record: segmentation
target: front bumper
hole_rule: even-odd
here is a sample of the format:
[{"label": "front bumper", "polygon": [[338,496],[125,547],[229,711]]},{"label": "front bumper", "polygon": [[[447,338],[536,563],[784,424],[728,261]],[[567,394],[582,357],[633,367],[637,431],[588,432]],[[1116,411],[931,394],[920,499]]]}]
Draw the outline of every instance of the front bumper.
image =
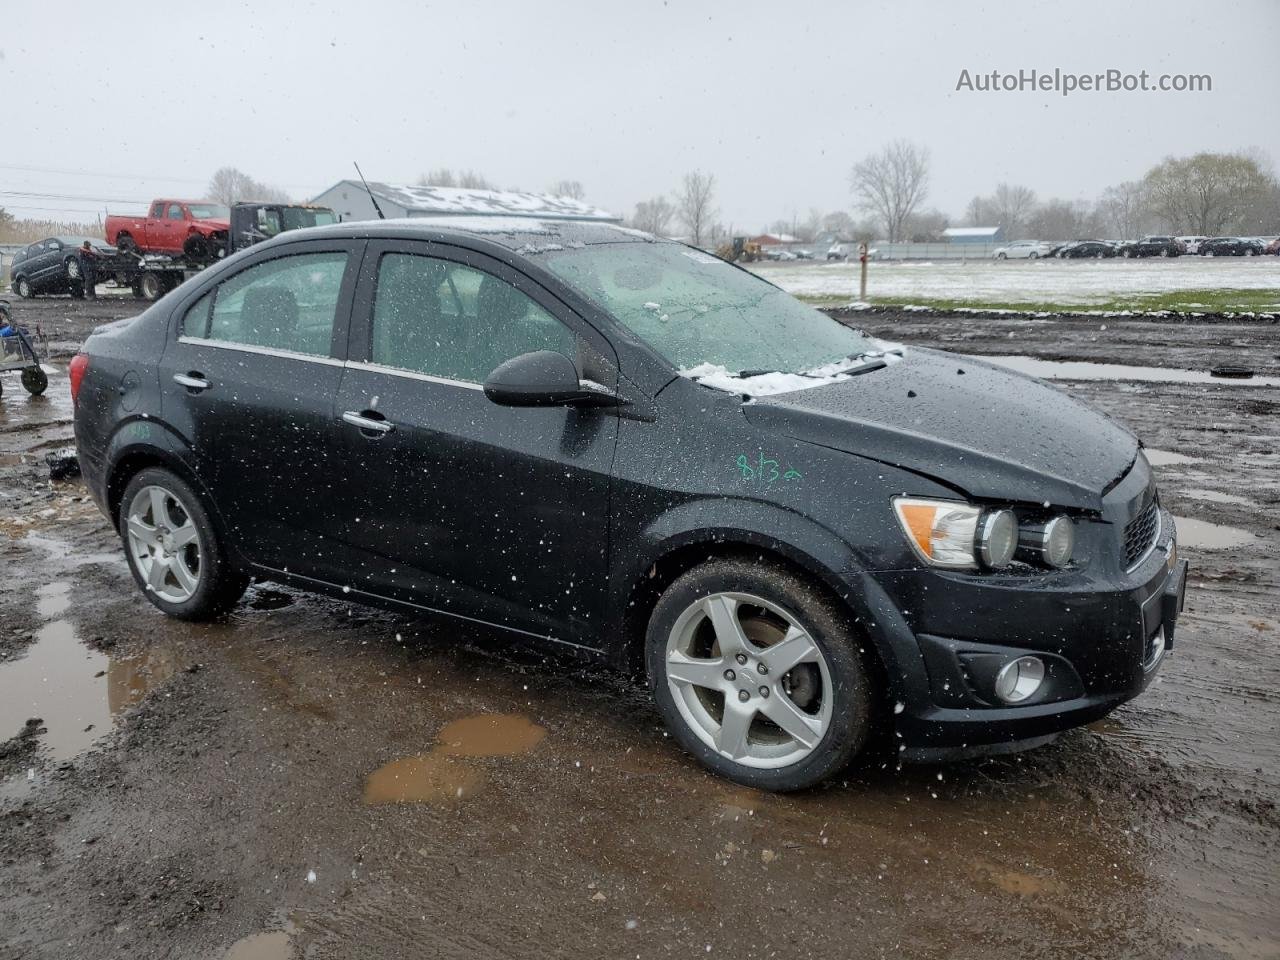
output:
[{"label": "front bumper", "polygon": [[[909,629],[923,669],[902,671],[895,725],[899,749],[904,759],[930,761],[1034,747],[1062,731],[1092,722],[1144,691],[1172,649],[1185,594],[1188,563],[1178,558],[1173,517],[1163,514],[1162,533],[1144,559],[1131,571],[1117,571],[1095,563],[1095,571],[996,578],[968,576],[932,570],[901,571],[879,576],[880,585],[902,613],[897,629]],[[1040,658],[1047,668],[1044,683],[1030,699],[1015,706],[1006,705],[994,695],[994,676],[1002,665],[1027,654]]]}]

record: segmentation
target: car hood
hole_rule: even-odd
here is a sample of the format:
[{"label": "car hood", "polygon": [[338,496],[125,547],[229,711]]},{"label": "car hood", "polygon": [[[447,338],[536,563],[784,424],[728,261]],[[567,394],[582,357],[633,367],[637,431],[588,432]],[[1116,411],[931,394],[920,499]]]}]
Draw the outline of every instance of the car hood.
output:
[{"label": "car hood", "polygon": [[979,360],[922,348],[907,348],[900,362],[833,384],[755,399],[743,406],[751,423],[788,436],[899,467],[931,478],[975,498],[1013,502],[1048,502],[1056,506],[1101,511],[1103,495],[1127,472],[1137,456],[1139,443],[1133,434],[1099,412],[1036,379]]}]

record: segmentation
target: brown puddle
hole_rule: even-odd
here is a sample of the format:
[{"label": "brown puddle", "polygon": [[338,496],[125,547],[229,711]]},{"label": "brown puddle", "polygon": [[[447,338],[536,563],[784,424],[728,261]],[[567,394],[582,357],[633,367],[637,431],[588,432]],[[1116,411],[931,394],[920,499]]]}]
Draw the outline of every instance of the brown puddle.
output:
[{"label": "brown puddle", "polygon": [[251,935],[241,939],[231,946],[224,956],[223,960],[289,960],[293,955],[289,934],[285,932],[269,932]]},{"label": "brown puddle", "polygon": [[403,758],[385,765],[366,777],[363,802],[369,804],[423,802],[441,804],[472,798],[483,790],[487,782],[482,771],[458,758],[500,757],[521,755],[532,751],[545,737],[546,729],[519,715],[503,714],[481,714],[453,721],[443,727],[438,735],[439,745],[429,753]]},{"label": "brown puddle", "polygon": [[533,723],[524,716],[504,714],[482,714],[455,720],[443,727],[437,737],[439,745],[434,752],[463,757],[513,756],[530,752],[543,740],[547,732],[545,728]]},{"label": "brown puddle", "polygon": [[1240,546],[1254,542],[1256,537],[1250,532],[1237,528],[1179,516],[1175,516],[1178,546],[1206,549],[1224,549]]},{"label": "brown puddle", "polygon": [[176,664],[172,654],[154,648],[136,657],[123,658],[111,657],[86,646],[78,640],[73,624],[66,620],[55,620],[43,626],[23,657],[0,666],[0,741],[15,735],[29,718],[39,717],[47,731],[41,737],[43,748],[55,765],[74,758],[111,730],[113,716],[137,703],[147,692],[174,674]]}]

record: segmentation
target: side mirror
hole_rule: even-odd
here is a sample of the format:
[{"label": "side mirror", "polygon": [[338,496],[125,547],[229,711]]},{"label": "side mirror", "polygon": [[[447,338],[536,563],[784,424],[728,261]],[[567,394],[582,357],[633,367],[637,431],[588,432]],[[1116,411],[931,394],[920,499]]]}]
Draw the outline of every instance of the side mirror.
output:
[{"label": "side mirror", "polygon": [[587,386],[580,380],[574,363],[562,354],[551,351],[536,351],[518,356],[503,363],[490,374],[483,386],[485,396],[498,405],[521,407],[556,406],[566,405],[607,406],[619,405],[622,401],[615,395],[601,388]]}]

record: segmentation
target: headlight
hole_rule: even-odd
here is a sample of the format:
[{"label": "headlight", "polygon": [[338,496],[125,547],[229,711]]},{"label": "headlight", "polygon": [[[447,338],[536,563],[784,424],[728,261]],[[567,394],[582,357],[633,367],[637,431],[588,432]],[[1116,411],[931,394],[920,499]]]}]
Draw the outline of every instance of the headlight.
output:
[{"label": "headlight", "polygon": [[1074,525],[1069,517],[1060,515],[1044,523],[1024,525],[1019,534],[1019,547],[1030,554],[1037,560],[1053,568],[1064,568],[1071,560],[1074,548]]},{"label": "headlight", "polygon": [[980,559],[984,566],[995,568],[1006,566],[1011,560],[1018,544],[1018,528],[1015,516],[1008,510],[987,511],[965,503],[908,498],[895,498],[893,504],[899,520],[916,554],[932,565],[960,569],[976,568]]}]

